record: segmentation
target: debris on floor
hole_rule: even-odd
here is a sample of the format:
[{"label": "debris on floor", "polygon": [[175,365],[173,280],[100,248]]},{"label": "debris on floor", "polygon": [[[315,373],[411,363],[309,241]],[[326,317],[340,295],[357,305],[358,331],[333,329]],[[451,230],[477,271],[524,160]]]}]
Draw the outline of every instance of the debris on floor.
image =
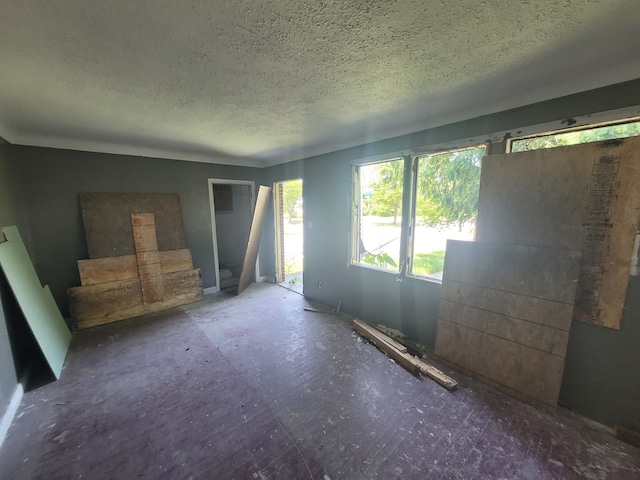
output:
[{"label": "debris on floor", "polygon": [[407,348],[373,327],[358,319],[354,319],[353,324],[356,331],[376,345],[382,351],[395,361],[399,363],[409,371],[415,374],[419,372],[433,379],[445,388],[450,390],[456,388],[457,382],[439,370],[407,352]]},{"label": "debris on floor", "polygon": [[406,334],[399,330],[391,328],[381,324],[377,324],[376,328],[388,336],[404,345],[412,355],[425,359],[430,358],[430,354],[434,350],[425,345],[417,342],[415,342],[408,338]]}]

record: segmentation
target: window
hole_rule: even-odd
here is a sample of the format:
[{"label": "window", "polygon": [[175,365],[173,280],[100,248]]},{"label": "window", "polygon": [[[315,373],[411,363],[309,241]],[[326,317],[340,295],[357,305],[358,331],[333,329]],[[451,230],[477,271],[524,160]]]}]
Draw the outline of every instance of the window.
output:
[{"label": "window", "polygon": [[374,267],[417,277],[441,279],[447,239],[474,240],[481,165],[481,159],[485,152],[485,145],[468,148],[444,151],[432,154],[386,160],[354,167],[354,178],[352,246],[352,263]]},{"label": "window", "polygon": [[355,168],[354,173],[354,226],[353,263],[363,264],[394,271],[399,271],[400,247],[400,240],[403,205],[402,200],[404,180],[404,159],[399,158],[377,163],[362,165]]},{"label": "window", "polygon": [[412,254],[409,258],[409,274],[441,279],[447,239],[474,240],[480,180],[481,160],[485,152],[485,145],[466,149],[439,153],[416,158],[417,167],[415,205],[413,218],[412,245]]},{"label": "window", "polygon": [[572,145],[584,143],[630,137],[640,135],[640,121],[635,121],[630,122],[597,126],[583,127],[579,129],[568,130],[510,140],[510,152],[520,152],[538,149]]}]

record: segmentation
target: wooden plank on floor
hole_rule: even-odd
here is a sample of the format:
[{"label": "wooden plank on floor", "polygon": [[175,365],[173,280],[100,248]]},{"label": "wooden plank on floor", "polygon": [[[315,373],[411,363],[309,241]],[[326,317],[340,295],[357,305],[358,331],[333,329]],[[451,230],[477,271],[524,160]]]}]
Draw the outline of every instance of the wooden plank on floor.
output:
[{"label": "wooden plank on floor", "polygon": [[358,319],[354,319],[353,324],[356,331],[361,335],[373,342],[377,347],[412,373],[420,372],[434,380],[442,386],[450,390],[456,388],[457,382],[445,374],[435,367],[426,363],[407,352],[407,348],[368,324]]},{"label": "wooden plank on floor", "polygon": [[455,389],[457,386],[457,382],[453,379],[435,367],[413,356],[414,362],[417,366],[422,374],[427,376],[431,378],[444,387],[449,390]]},{"label": "wooden plank on floor", "polygon": [[394,340],[385,334],[373,327],[359,319],[354,319],[353,324],[358,327],[359,330],[366,332],[368,338],[377,340],[383,342],[387,343],[388,345],[402,353],[407,353],[407,347]]},{"label": "wooden plank on floor", "polygon": [[415,374],[419,372],[418,366],[410,359],[411,355],[399,351],[389,343],[381,338],[380,336],[372,332],[370,328],[365,328],[368,326],[356,318],[353,323],[354,329],[360,334],[371,341],[382,351],[395,361],[411,372]]}]

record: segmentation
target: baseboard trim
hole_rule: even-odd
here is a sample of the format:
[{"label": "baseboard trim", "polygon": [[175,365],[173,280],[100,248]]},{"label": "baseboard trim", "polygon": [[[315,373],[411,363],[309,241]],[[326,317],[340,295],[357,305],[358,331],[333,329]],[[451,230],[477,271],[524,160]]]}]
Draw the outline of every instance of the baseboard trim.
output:
[{"label": "baseboard trim", "polygon": [[273,277],[269,276],[262,276],[258,278],[258,282],[261,282],[274,283],[274,281]]},{"label": "baseboard trim", "polygon": [[24,389],[22,383],[18,383],[15,388],[10,402],[0,422],[0,447],[1,447],[10,427],[22,399],[24,393]]},{"label": "baseboard trim", "polygon": [[215,286],[214,287],[210,287],[206,288],[203,289],[203,293],[204,295],[216,293],[219,291],[219,288]]}]

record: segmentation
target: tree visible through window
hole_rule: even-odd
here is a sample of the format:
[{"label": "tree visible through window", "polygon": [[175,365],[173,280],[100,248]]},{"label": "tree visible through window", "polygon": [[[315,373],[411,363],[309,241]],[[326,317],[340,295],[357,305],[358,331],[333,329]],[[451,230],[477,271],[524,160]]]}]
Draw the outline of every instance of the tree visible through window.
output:
[{"label": "tree visible through window", "polygon": [[444,152],[418,158],[413,239],[413,253],[410,264],[410,274],[441,278],[447,239],[473,240],[475,236],[475,224],[477,212],[481,165],[481,160],[485,152],[485,145],[468,149]]},{"label": "tree visible through window", "polygon": [[622,138],[640,135],[640,121],[603,126],[571,131],[561,132],[527,138],[516,139],[511,141],[511,152],[517,152],[571,145]]},{"label": "tree visible through window", "polygon": [[402,210],[402,196],[404,180],[404,159],[397,159],[389,161],[361,166],[357,168],[356,182],[354,196],[356,200],[355,209],[357,213],[355,235],[357,242],[355,246],[356,254],[355,262],[397,271],[399,263]]}]

